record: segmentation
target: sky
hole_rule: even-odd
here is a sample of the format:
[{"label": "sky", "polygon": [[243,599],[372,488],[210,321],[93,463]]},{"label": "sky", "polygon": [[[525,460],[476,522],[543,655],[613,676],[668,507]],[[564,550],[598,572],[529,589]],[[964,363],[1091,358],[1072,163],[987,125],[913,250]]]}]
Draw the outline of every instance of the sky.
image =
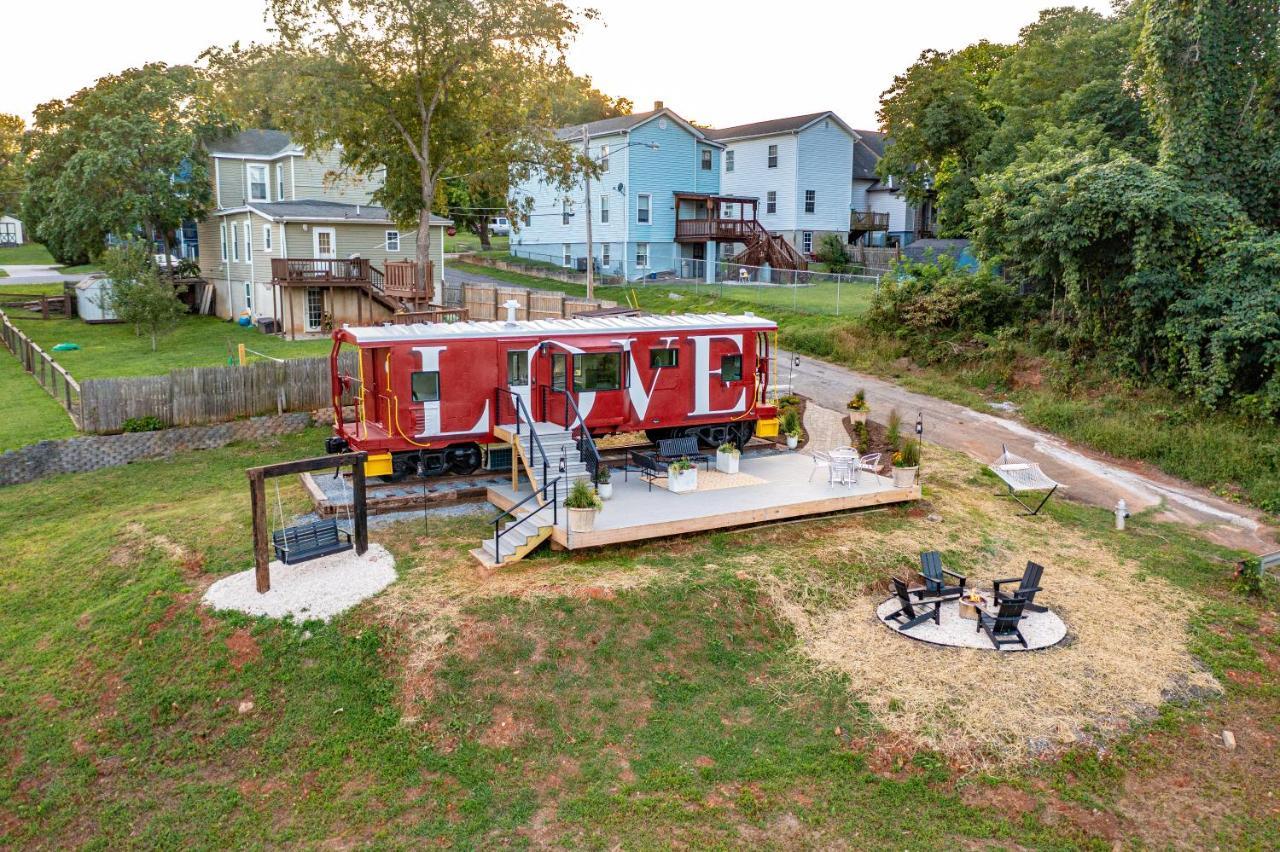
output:
[{"label": "sky", "polygon": [[[856,128],[875,128],[879,95],[925,48],[956,49],[982,38],[1007,42],[1055,0],[914,0],[906,7],[853,0],[594,0],[593,4],[570,0],[573,6],[593,5],[601,19],[587,23],[568,56],[574,71],[591,76],[600,90],[632,99],[638,112],[660,100],[685,118],[715,127],[831,109]],[[30,2],[9,1],[0,20],[0,110],[27,118],[38,103],[72,94],[99,77],[151,61],[190,62],[207,46],[269,39],[264,0],[211,0],[215,12],[195,14],[200,3],[175,4],[169,0],[41,0]],[[1106,12],[1110,2],[1084,4]]]}]

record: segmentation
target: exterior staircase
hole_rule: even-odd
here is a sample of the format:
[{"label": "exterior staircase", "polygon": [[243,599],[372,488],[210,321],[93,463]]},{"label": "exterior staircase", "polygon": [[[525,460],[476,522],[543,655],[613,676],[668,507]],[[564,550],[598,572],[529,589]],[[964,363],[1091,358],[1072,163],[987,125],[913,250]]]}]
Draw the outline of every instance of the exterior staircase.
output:
[{"label": "exterior staircase", "polygon": [[801,252],[793,246],[782,236],[769,231],[756,219],[747,220],[746,248],[731,259],[732,263],[757,267],[767,265],[774,269],[807,270],[807,260]]},{"label": "exterior staircase", "polygon": [[[470,552],[485,569],[492,570],[520,560],[550,537],[554,529],[554,519],[557,513],[562,524],[567,518],[564,503],[573,484],[578,481],[590,481],[590,474],[572,435],[561,425],[540,422],[532,424],[538,435],[535,443],[527,422],[517,434],[515,425],[494,427],[494,435],[511,445],[513,452],[513,484],[518,495],[543,488],[550,482],[559,480],[555,490],[557,509],[554,513],[550,501],[545,495],[540,495],[525,505],[514,510],[516,514],[502,526],[496,544],[492,535]],[[547,462],[546,481],[543,480],[543,452]],[[562,458],[565,470],[559,470]]]}]

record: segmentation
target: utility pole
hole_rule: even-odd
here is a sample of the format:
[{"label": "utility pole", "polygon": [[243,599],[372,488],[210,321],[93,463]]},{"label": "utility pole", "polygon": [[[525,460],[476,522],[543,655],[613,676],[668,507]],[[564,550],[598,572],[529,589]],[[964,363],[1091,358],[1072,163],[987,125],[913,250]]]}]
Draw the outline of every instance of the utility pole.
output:
[{"label": "utility pole", "polygon": [[588,161],[585,167],[584,174],[587,261],[586,268],[586,296],[588,300],[594,298],[594,278],[593,274],[594,258],[592,231],[592,211],[589,167],[591,167],[589,145],[589,132],[587,127],[584,123],[581,131],[584,158]]}]

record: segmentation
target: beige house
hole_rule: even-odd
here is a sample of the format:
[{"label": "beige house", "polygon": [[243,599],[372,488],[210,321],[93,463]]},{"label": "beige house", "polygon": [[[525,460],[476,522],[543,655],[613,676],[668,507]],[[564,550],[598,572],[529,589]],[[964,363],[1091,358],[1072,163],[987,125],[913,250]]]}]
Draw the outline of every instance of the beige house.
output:
[{"label": "beige house", "polygon": [[444,228],[451,222],[432,216],[432,285],[426,293],[416,288],[416,231],[401,231],[383,208],[370,204],[373,192],[381,185],[382,175],[354,176],[344,173],[335,151],[323,156],[308,156],[281,131],[248,130],[208,145],[215,188],[215,209],[198,227],[200,265],[205,278],[215,284],[214,313],[226,319],[248,318],[292,335],[325,331],[343,324],[367,324],[387,321],[393,313],[434,303],[442,292]]}]

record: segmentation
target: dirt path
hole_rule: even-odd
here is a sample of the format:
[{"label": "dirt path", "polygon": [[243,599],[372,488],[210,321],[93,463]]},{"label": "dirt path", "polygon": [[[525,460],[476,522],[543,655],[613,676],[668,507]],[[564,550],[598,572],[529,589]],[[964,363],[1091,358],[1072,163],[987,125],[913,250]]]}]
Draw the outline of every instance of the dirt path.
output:
[{"label": "dirt path", "polygon": [[780,353],[780,382],[793,381],[795,391],[839,412],[858,388],[865,388],[873,421],[884,422],[891,408],[897,408],[908,431],[920,413],[923,417],[926,440],[964,453],[985,464],[1000,455],[1002,443],[1014,453],[1041,464],[1042,468],[1063,486],[1058,495],[1111,510],[1122,497],[1132,513],[1160,505],[1159,518],[1199,527],[1210,540],[1257,554],[1277,549],[1273,530],[1267,527],[1260,512],[1220,499],[1206,490],[1165,474],[1146,464],[1111,459],[1006,417],[981,412],[905,389],[893,383],[802,355],[791,379],[786,353]]}]

